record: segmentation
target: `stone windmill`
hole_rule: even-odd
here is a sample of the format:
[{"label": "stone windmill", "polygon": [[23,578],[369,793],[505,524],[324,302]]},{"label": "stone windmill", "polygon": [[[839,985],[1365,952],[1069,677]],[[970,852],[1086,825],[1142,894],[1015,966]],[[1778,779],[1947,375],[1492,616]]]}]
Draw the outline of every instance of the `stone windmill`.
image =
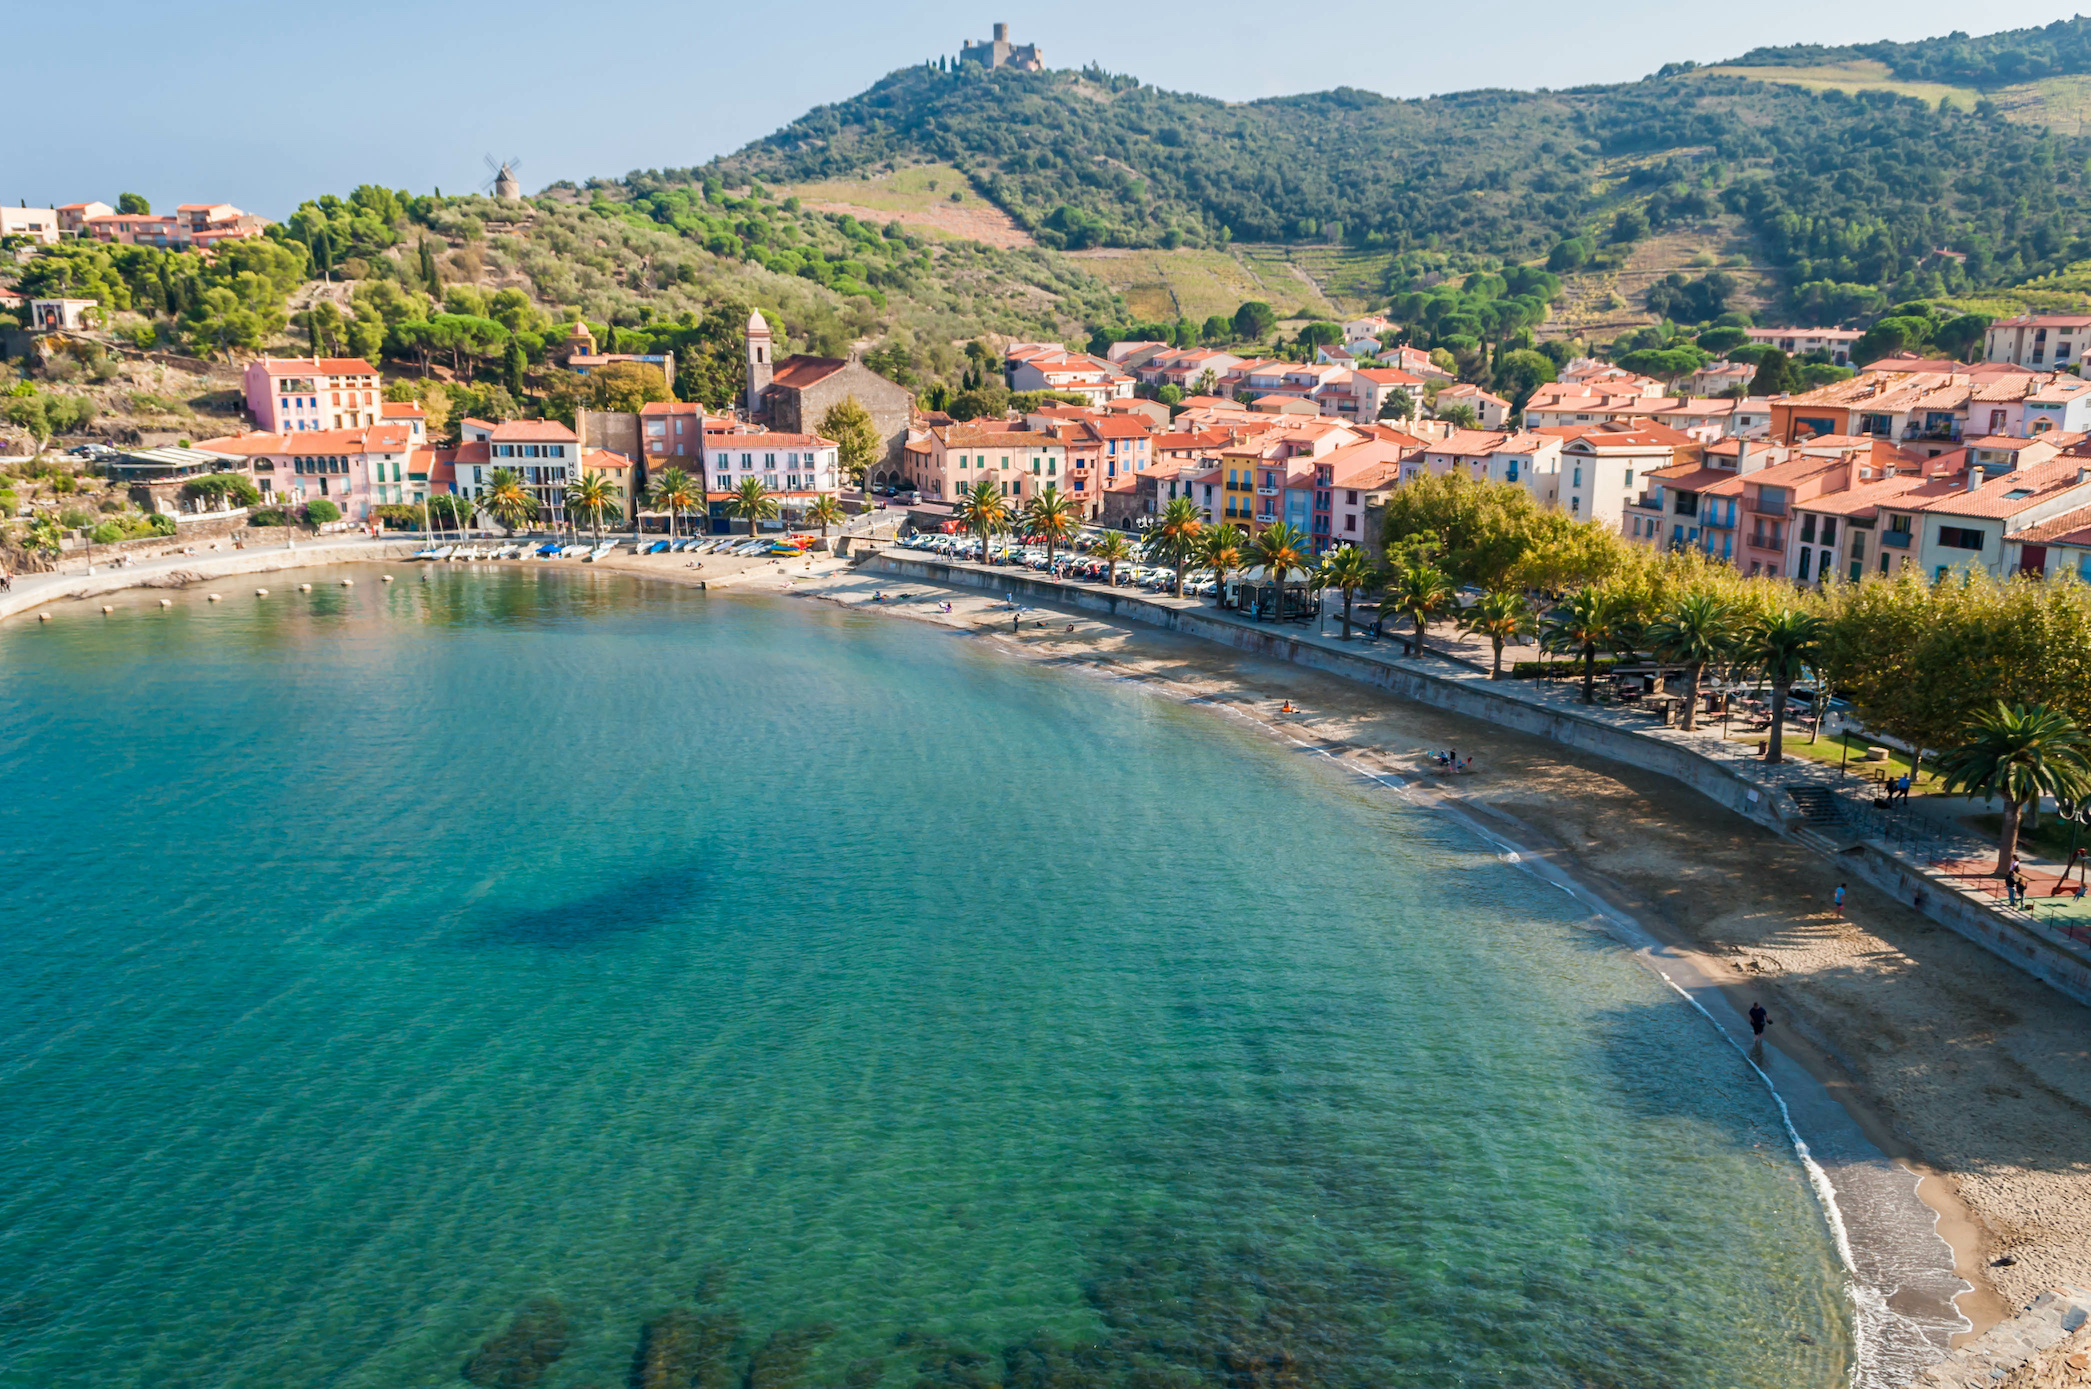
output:
[{"label": "stone windmill", "polygon": [[520,159],[512,157],[498,164],[490,154],[485,156],[485,161],[490,173],[481,187],[499,201],[516,201],[521,199],[522,191],[515,172],[520,166]]}]

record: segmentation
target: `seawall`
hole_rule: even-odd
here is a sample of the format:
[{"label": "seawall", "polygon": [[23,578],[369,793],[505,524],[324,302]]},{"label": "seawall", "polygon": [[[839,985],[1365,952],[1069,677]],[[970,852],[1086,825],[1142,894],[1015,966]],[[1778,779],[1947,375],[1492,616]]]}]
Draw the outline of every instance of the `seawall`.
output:
[{"label": "seawall", "polygon": [[282,546],[213,551],[168,557],[128,566],[98,565],[94,573],[16,575],[10,591],[0,592],[0,618],[11,617],[54,602],[85,599],[137,588],[175,588],[208,580],[346,562],[403,561],[412,555],[423,542],[357,538],[301,542],[293,549]]}]

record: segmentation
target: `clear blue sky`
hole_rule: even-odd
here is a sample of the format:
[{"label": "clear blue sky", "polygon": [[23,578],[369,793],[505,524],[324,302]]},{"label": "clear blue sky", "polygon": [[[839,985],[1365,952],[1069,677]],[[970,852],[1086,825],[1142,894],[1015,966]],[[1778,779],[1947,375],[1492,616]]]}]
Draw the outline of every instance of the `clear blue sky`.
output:
[{"label": "clear blue sky", "polygon": [[947,53],[1007,18],[1018,41],[1040,41],[1055,68],[1095,62],[1160,86],[1237,100],[1350,85],[1402,97],[1483,87],[1561,87],[1633,79],[1675,60],[1715,61],[1766,44],[1921,38],[1962,28],[1981,33],[2065,19],[2082,0],[2000,0],[1979,6],[1941,0],[1756,0],[1738,7],[1635,0],[1580,6],[1524,0],[1424,5],[1335,2],[1298,8],[1224,0],[1202,6],[1054,6],[1038,18],[1017,7],[839,4],[593,7],[539,0],[382,0],[344,7],[109,0],[16,5],[9,48],[32,68],[68,73],[62,84],[25,87],[0,166],[0,199],[40,206],[141,191],[158,207],[218,200],[280,218],[305,198],[371,181],[414,190],[468,191],[486,177],[482,156],[521,156],[524,186],[702,162],[773,130],[813,106],[851,96],[888,70]]}]

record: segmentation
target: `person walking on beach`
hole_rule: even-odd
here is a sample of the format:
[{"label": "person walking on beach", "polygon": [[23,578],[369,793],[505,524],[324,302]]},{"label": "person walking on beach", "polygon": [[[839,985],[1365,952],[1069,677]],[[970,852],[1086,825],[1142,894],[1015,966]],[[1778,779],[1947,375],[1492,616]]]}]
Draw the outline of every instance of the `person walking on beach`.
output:
[{"label": "person walking on beach", "polygon": [[1753,1037],[1760,1041],[1770,1020],[1767,1011],[1760,1001],[1754,1001],[1747,1013],[1753,1032]]},{"label": "person walking on beach", "polygon": [[1845,884],[1840,883],[1834,894],[1835,913],[1841,918],[1844,914],[1844,906],[1847,888]]}]

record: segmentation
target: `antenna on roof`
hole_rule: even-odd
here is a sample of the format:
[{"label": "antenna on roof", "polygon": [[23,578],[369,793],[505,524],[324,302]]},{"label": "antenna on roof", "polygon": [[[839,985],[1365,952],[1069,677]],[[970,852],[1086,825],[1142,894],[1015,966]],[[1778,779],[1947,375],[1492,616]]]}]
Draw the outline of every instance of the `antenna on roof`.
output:
[{"label": "antenna on roof", "polygon": [[520,185],[515,175],[521,164],[520,158],[513,156],[499,163],[488,153],[483,157],[490,174],[481,183],[480,187],[497,199],[505,201],[521,200],[522,195]]}]

